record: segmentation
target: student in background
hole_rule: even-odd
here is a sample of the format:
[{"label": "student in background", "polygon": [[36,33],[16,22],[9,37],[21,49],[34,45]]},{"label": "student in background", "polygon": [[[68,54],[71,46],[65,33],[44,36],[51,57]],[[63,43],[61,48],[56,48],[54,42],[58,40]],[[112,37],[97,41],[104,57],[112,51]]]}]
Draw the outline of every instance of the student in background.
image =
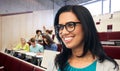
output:
[{"label": "student in background", "polygon": [[[29,52],[30,48],[29,49],[29,45],[24,38],[20,38],[20,43],[18,44],[17,45],[14,49],[13,47],[13,50],[18,51]],[[24,59],[25,57],[25,55],[23,54],[19,54],[16,52],[12,55],[21,59]]]},{"label": "student in background", "polygon": [[46,27],[44,25],[43,28],[44,33],[42,34],[47,34],[48,35],[54,40],[55,35],[53,34],[53,30],[46,29]]},{"label": "student in background", "polygon": [[92,17],[90,13],[87,8],[84,7],[80,5],[67,5],[61,8],[60,8],[55,17],[54,25],[55,29],[55,33],[56,33],[58,39],[62,45],[63,50],[62,51],[59,55],[57,55],[55,59],[55,63],[58,68],[58,71],[118,71],[118,65],[114,59],[112,59],[109,57],[107,55],[104,51],[102,46],[98,37],[97,31]]},{"label": "student in background", "polygon": [[46,34],[50,36],[52,39],[53,33],[52,35],[53,30],[46,30]]},{"label": "student in background", "polygon": [[41,45],[37,43],[36,42],[35,38],[31,38],[30,40],[31,44],[30,48],[30,52],[41,53],[43,53],[44,50],[42,45]]},{"label": "student in background", "polygon": [[42,31],[40,30],[36,30],[36,32],[35,39],[37,43],[38,41],[39,40],[43,40],[42,35]]},{"label": "student in background", "polygon": [[41,45],[43,45],[43,40],[38,40],[38,42],[37,43]]},{"label": "student in background", "polygon": [[20,38],[20,43],[18,44],[17,45],[15,48],[12,49],[17,51],[20,50],[24,51],[29,52],[29,45],[24,38]]},{"label": "student in background", "polygon": [[58,48],[54,41],[53,40],[50,36],[46,34],[46,35],[43,36],[44,47],[45,49],[50,50],[57,51],[57,47]]},{"label": "student in background", "polygon": [[[30,52],[33,52],[37,54],[35,55],[42,55],[44,50],[43,46],[37,43],[36,42],[35,38],[31,38],[30,40],[31,44],[30,48]],[[36,57],[32,57],[32,59],[28,60],[30,59],[24,59],[29,62],[29,61],[34,64],[37,65],[38,65],[38,59]],[[40,58],[40,60],[41,60],[41,59]]]}]

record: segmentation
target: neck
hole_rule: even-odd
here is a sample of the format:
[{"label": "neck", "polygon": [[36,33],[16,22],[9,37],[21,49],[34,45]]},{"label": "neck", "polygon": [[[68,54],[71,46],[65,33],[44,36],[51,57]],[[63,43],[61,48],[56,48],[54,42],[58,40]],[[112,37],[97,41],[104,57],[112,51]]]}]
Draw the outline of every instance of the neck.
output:
[{"label": "neck", "polygon": [[83,52],[83,48],[84,48],[82,44],[80,47],[73,48],[72,51],[72,56],[78,57],[76,56],[81,56]]},{"label": "neck", "polygon": [[82,62],[80,61],[86,61],[84,62],[88,61],[92,62],[97,58],[93,58],[93,56],[90,51],[87,52],[85,56],[81,57],[77,57],[80,56],[81,56],[83,52],[83,51],[79,49],[80,50],[76,50],[72,51],[72,55],[70,59],[69,60],[69,61],[73,60],[74,62],[74,60],[80,62],[78,61]]},{"label": "neck", "polygon": [[81,57],[78,56],[81,56],[83,52],[76,52],[78,51],[74,52],[73,53],[71,58],[80,59],[84,59],[88,58],[86,59],[90,58],[94,59],[90,51],[87,52],[85,56]]},{"label": "neck", "polygon": [[94,59],[91,52],[89,51],[87,52],[85,56],[81,57],[78,56],[81,56],[83,53],[83,48],[84,48],[82,44],[80,47],[72,49],[72,58],[81,59],[88,58],[89,57]]},{"label": "neck", "polygon": [[71,57],[68,61],[71,66],[74,66],[78,68],[82,68],[87,66],[94,62],[96,59],[95,57],[94,59],[92,55],[89,51],[85,56],[81,57],[71,56]]},{"label": "neck", "polygon": [[26,43],[21,43],[22,46],[26,45],[24,44]]}]

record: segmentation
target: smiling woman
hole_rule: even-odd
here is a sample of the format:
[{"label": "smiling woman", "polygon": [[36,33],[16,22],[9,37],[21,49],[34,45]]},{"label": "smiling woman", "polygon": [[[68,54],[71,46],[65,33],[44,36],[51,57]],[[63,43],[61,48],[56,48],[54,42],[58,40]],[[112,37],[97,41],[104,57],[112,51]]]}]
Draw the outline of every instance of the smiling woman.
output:
[{"label": "smiling woman", "polygon": [[61,8],[60,8],[55,17],[54,23],[55,31],[56,34],[58,39],[62,45],[63,49],[61,53],[60,54],[56,56],[55,60],[55,64],[58,69],[58,71],[90,71],[88,70],[95,71],[118,71],[118,65],[114,60],[107,56],[103,49],[103,48],[99,40],[96,28],[94,24],[93,18],[92,17],[90,13],[87,8],[84,7],[79,5],[67,5]]},{"label": "smiling woman", "polygon": [[[70,23],[74,23],[73,26],[74,27],[69,27],[69,31],[68,28],[61,30],[63,31],[59,30],[59,34],[61,38],[65,45],[69,48],[78,47],[78,45],[82,45],[81,44],[81,42],[75,42],[78,41],[82,41],[83,35],[83,33],[81,25],[79,21],[76,17],[72,12],[65,12],[61,14],[59,19],[59,23],[62,23],[66,25],[69,23],[70,25]],[[77,45],[73,45],[76,43]],[[58,25],[63,25],[61,24],[60,24]]]}]

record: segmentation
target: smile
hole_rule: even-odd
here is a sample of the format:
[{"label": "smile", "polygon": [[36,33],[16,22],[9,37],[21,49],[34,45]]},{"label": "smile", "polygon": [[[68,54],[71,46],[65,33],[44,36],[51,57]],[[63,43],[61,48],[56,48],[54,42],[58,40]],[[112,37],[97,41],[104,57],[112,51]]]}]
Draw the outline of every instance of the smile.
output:
[{"label": "smile", "polygon": [[66,43],[71,42],[73,39],[73,37],[66,37],[62,40]]}]

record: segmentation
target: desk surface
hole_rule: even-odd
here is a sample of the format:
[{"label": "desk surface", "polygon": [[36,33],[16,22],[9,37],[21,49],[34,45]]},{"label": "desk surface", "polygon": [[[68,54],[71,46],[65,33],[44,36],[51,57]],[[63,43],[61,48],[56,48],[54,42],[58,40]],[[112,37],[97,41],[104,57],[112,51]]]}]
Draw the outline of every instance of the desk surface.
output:
[{"label": "desk surface", "polygon": [[30,56],[34,56],[38,58],[42,58],[43,57],[43,53],[38,54],[33,52],[29,52],[21,51],[14,51],[16,52],[24,54]]}]

